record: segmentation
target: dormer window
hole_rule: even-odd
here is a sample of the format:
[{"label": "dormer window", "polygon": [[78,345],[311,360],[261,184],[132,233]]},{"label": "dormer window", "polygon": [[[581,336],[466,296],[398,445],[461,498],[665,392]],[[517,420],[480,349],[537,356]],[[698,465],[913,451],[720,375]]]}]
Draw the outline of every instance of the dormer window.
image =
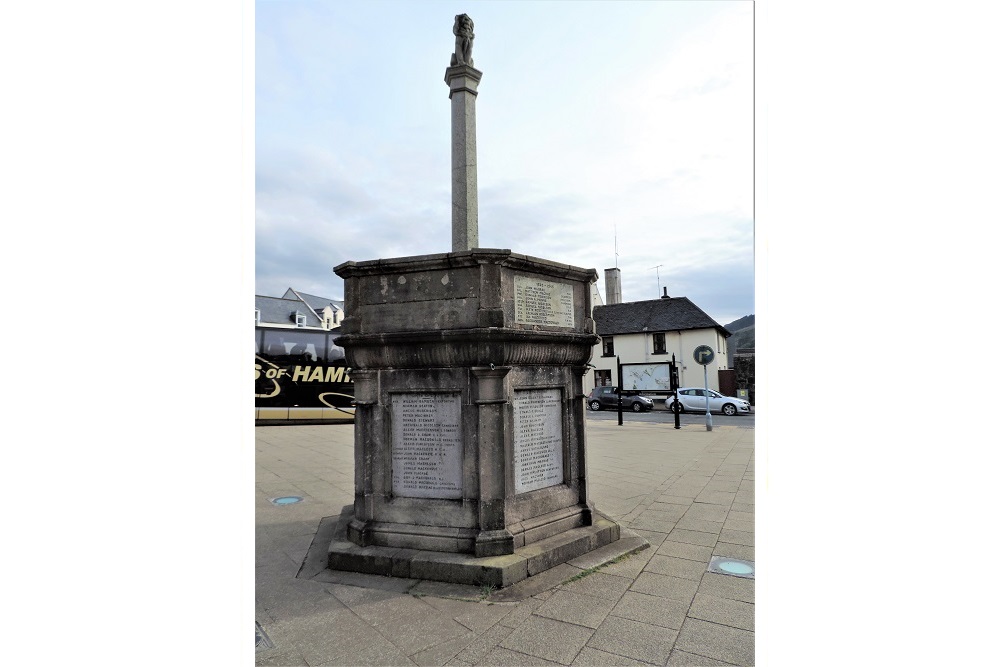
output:
[{"label": "dormer window", "polygon": [[259,326],[261,322],[261,312],[259,309],[255,309],[255,325]]},{"label": "dormer window", "polygon": [[306,315],[298,311],[296,311],[294,316],[295,320],[296,327],[302,328],[306,326]]}]

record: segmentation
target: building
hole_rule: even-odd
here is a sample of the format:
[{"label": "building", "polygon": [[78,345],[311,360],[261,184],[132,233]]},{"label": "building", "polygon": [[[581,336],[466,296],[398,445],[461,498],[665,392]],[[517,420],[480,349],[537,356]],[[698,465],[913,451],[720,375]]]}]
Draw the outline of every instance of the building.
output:
[{"label": "building", "polygon": [[302,293],[289,288],[281,298],[255,295],[255,325],[279,328],[302,328],[316,330],[330,330],[339,326],[344,318],[344,302]]},{"label": "building", "polygon": [[727,371],[727,340],[732,334],[685,297],[668,297],[666,287],[661,299],[624,303],[612,303],[609,289],[609,305],[594,307],[593,312],[597,333],[601,340],[595,348],[591,363],[595,368],[588,376],[585,387],[588,392],[593,386],[617,385],[618,363],[624,364],[669,362],[675,358],[678,365],[681,386],[705,386],[704,368],[693,360],[692,351],[700,345],[709,345],[715,352],[715,358],[708,366],[708,387],[719,391],[719,370]]}]

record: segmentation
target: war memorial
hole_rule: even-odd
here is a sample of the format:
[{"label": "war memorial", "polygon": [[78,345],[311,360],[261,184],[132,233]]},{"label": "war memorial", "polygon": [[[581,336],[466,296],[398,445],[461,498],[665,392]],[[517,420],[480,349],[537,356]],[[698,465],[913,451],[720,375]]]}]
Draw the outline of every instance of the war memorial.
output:
[{"label": "war memorial", "polygon": [[[338,342],[345,350],[355,384],[355,503],[341,517],[329,548],[328,569],[505,588],[591,551],[619,542],[620,526],[595,509],[588,495],[583,379],[597,338],[591,312],[591,286],[598,272],[503,249],[478,248],[476,101],[483,74],[473,64],[474,23],[464,14],[454,18],[455,49],[445,73],[451,104],[452,196],[452,249],[446,253],[342,263],[333,271],[344,280],[346,314]],[[648,545],[622,541],[622,554]]]}]

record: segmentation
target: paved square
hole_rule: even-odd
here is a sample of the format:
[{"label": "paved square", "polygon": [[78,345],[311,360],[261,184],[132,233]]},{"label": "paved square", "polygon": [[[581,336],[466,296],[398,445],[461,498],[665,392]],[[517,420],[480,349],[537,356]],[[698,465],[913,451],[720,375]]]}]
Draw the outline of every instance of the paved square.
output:
[{"label": "paved square", "polygon": [[[257,651],[256,665],[630,665],[754,665],[754,580],[707,572],[713,554],[754,561],[754,430],[729,426],[673,428],[671,424],[587,421],[589,481],[595,507],[650,543],[650,548],[570,582],[585,570],[566,564],[551,586],[517,602],[485,589],[436,587],[423,582],[301,567],[323,518],[335,517],[354,500],[353,428],[349,425],[256,427],[256,620],[275,646]],[[302,502],[284,506],[272,505],[270,498],[301,495]]]}]

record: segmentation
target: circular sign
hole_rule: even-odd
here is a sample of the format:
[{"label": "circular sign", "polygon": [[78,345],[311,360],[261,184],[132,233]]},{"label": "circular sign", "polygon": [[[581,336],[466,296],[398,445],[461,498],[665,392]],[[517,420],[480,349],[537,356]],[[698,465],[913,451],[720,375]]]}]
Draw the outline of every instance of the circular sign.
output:
[{"label": "circular sign", "polygon": [[694,359],[700,365],[706,366],[713,361],[715,354],[711,347],[704,345],[700,345],[694,349],[693,355]]}]

